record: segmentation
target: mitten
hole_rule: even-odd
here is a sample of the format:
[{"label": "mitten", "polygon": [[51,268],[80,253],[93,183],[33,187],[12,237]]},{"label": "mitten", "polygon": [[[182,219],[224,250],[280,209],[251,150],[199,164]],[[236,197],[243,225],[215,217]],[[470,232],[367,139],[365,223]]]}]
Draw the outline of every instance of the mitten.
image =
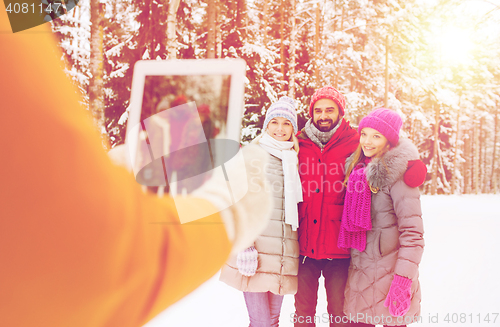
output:
[{"label": "mitten", "polygon": [[[206,199],[220,209],[220,213],[225,225],[229,238],[233,243],[232,253],[236,254],[250,246],[266,227],[270,218],[273,202],[270,188],[267,184],[264,168],[268,160],[269,154],[258,145],[249,145],[242,148],[235,156],[224,164],[228,182],[220,170],[215,172],[205,184],[193,192],[192,196]],[[232,195],[227,191],[229,183]]]},{"label": "mitten", "polygon": [[237,260],[236,263],[238,270],[242,275],[247,276],[251,276],[255,275],[258,265],[258,252],[253,245],[243,251],[239,252],[237,256]]},{"label": "mitten", "polygon": [[427,167],[420,159],[414,160],[408,161],[407,169],[404,175],[404,181],[408,186],[413,187],[418,187],[424,183],[427,173]]},{"label": "mitten", "polygon": [[384,303],[384,306],[389,308],[389,311],[392,316],[404,316],[408,311],[410,307],[411,303],[411,288],[412,280],[398,275],[394,275],[394,278],[390,287],[389,292]]}]

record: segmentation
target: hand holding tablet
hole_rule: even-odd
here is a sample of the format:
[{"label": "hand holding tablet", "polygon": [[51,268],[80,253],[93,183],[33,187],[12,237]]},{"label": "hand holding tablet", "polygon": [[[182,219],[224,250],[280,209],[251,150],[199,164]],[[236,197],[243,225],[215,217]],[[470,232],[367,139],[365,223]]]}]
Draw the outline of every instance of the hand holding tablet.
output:
[{"label": "hand holding tablet", "polygon": [[[173,196],[180,194],[189,194],[202,186],[219,170],[217,176],[225,178],[220,185],[226,184],[228,196],[232,201],[228,205],[235,203],[247,193],[248,185],[240,185],[236,188],[231,188],[231,181],[224,165],[233,161],[233,166],[237,162],[244,166],[242,155],[238,155],[243,108],[244,80],[246,64],[243,60],[208,59],[197,60],[138,61],[134,68],[129,119],[127,126],[126,143],[129,151],[131,167],[138,183],[151,187],[159,187],[160,193],[167,192]],[[189,221],[197,219],[191,215]]]}]

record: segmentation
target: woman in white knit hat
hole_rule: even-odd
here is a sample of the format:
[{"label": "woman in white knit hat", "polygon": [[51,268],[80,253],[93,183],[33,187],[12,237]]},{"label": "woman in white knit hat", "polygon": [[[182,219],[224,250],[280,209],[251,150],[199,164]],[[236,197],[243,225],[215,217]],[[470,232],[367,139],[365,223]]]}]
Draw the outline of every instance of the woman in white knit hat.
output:
[{"label": "woman in white knit hat", "polygon": [[297,280],[299,249],[297,233],[298,221],[297,203],[302,201],[302,191],[298,169],[298,142],[295,136],[298,130],[297,125],[297,117],[294,100],[288,97],[282,97],[268,108],[263,127],[263,133],[255,139],[252,143],[258,144],[270,154],[269,163],[266,167],[266,176],[269,182],[275,203],[270,222],[264,231],[256,240],[254,245],[229,260],[222,270],[220,280],[243,292],[249,315],[250,327],[274,327],[279,325],[279,317],[284,294],[295,294],[297,290]]}]

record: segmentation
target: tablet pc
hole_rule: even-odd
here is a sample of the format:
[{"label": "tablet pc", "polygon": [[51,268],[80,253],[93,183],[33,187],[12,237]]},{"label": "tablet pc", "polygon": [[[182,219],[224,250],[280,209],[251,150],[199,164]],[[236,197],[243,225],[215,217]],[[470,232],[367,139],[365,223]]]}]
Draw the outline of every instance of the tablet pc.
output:
[{"label": "tablet pc", "polygon": [[239,148],[241,125],[244,106],[245,61],[241,59],[188,59],[186,60],[154,60],[138,61],[134,67],[129,118],[127,124],[126,143],[130,156],[131,167],[138,182],[154,192],[167,192],[173,195],[190,193],[202,185],[210,176],[211,171],[235,155]]}]

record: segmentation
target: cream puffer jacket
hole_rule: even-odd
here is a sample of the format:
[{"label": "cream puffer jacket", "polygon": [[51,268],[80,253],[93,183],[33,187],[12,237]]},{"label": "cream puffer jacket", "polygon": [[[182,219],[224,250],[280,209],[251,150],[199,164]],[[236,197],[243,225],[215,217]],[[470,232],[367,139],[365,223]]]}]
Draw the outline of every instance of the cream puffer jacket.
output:
[{"label": "cream puffer jacket", "polygon": [[283,295],[288,294],[295,294],[297,290],[297,281],[299,248],[297,231],[293,231],[290,225],[285,223],[284,206],[284,194],[282,160],[270,154],[269,163],[266,167],[266,176],[270,185],[274,199],[274,206],[269,224],[264,231],[256,240],[254,245],[258,253],[258,267],[255,275],[248,277],[240,274],[236,265],[236,256],[232,256],[224,266],[221,271],[220,280],[233,287],[241,291],[248,292],[265,292],[269,291],[275,294]]},{"label": "cream puffer jacket", "polygon": [[[420,315],[421,292],[418,277],[418,268],[424,248],[422,215],[419,190],[405,184],[403,177],[407,168],[408,161],[419,159],[417,148],[408,139],[401,139],[397,146],[388,151],[382,158],[375,158],[367,165],[366,170],[367,179],[371,186],[380,189],[376,194],[372,193],[371,204],[372,229],[367,232],[367,240],[366,249],[362,252],[351,248],[351,261],[345,293],[344,312],[348,317],[357,317],[359,322],[371,324],[396,325],[404,325],[412,322],[412,317]],[[411,292],[412,296],[410,309],[404,317],[392,317],[384,303],[393,279],[394,273],[412,280]]]}]

